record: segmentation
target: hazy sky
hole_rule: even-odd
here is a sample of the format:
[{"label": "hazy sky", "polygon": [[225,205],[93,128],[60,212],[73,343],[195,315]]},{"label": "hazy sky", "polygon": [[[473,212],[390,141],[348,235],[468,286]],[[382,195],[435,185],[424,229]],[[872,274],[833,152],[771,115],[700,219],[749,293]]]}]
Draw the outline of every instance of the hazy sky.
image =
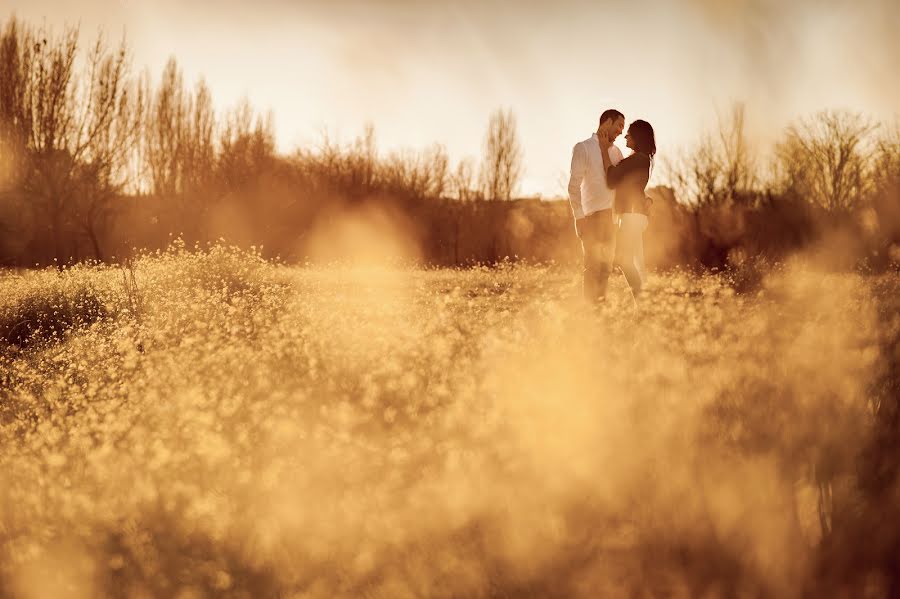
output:
[{"label": "hazy sky", "polygon": [[189,84],[205,75],[220,110],[246,95],[256,107],[273,110],[281,150],[317,143],[323,128],[347,142],[372,121],[382,151],[443,142],[453,159],[479,156],[488,115],[495,107],[511,107],[516,114],[527,167],[522,193],[562,194],[572,145],[592,133],[601,109],[612,106],[625,112],[627,120],[643,118],[655,125],[660,157],[671,156],[690,144],[736,101],[746,102],[748,122],[761,146],[772,144],[789,120],[825,108],[849,108],[891,122],[900,111],[900,38],[900,0],[644,0],[640,2],[558,1],[266,0],[66,0],[1,0],[0,18],[14,14],[32,23],[80,23],[85,42],[102,26],[114,39],[125,29],[132,51],[135,71],[148,66],[156,79],[170,54],[177,57]]}]

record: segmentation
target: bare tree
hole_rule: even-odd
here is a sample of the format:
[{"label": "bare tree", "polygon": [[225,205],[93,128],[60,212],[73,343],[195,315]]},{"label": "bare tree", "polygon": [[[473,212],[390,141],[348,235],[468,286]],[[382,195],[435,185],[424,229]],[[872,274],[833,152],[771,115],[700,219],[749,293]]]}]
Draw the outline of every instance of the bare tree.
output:
[{"label": "bare tree", "polygon": [[6,254],[12,251],[11,236],[5,233],[14,230],[26,230],[27,207],[18,191],[23,174],[28,130],[25,120],[30,114],[24,104],[28,70],[21,65],[24,58],[23,38],[18,21],[14,18],[5,24],[0,35],[0,232],[4,241],[0,250]]},{"label": "bare tree", "polygon": [[222,143],[210,90],[205,81],[200,78],[192,92],[185,88],[182,73],[175,59],[171,57],[165,67],[158,87],[153,91],[148,76],[140,84],[151,99],[144,110],[142,139],[135,151],[140,153],[141,172],[149,175],[149,188],[154,195],[164,199],[177,219],[182,233],[187,233],[202,225],[203,218],[215,196],[219,195],[218,144]]},{"label": "bare tree", "polygon": [[415,152],[408,150],[393,153],[381,167],[379,180],[385,189],[391,193],[421,198],[437,198],[443,195],[447,185],[447,173],[449,160],[445,148],[438,143],[422,152]]},{"label": "bare tree", "polygon": [[746,136],[745,121],[745,109],[743,104],[734,104],[727,124],[719,120],[719,137],[723,162],[724,187],[727,199],[736,200],[740,194],[745,194],[754,188],[756,182],[755,161]]},{"label": "bare tree", "polygon": [[349,188],[367,191],[373,189],[376,185],[378,157],[377,153],[375,131],[372,123],[366,123],[362,136],[357,137],[347,155],[345,172],[349,178]]},{"label": "bare tree", "polygon": [[371,123],[367,123],[362,134],[356,137],[352,143],[343,145],[333,140],[327,130],[322,132],[321,141],[316,149],[298,152],[294,162],[308,180],[307,182],[317,190],[327,192],[339,190],[351,198],[357,198],[375,192],[383,184],[386,168],[379,158],[374,127]]},{"label": "bare tree", "polygon": [[193,94],[185,92],[182,107],[184,116],[180,132],[178,136],[177,163],[173,171],[178,173],[177,186],[172,197],[168,198],[169,203],[173,206],[179,221],[182,233],[197,235],[205,238],[205,226],[206,216],[219,193],[216,178],[217,153],[216,148],[216,118],[210,91],[203,79],[197,82]]},{"label": "bare tree", "polygon": [[515,192],[522,174],[522,151],[517,137],[516,120],[511,110],[498,109],[491,114],[484,144],[484,153],[481,176],[482,184],[486,198],[492,200],[509,200]]},{"label": "bare tree", "polygon": [[875,158],[873,180],[878,192],[883,194],[886,190],[900,188],[900,121],[891,126],[883,129],[875,143]]},{"label": "bare tree", "polygon": [[150,157],[152,149],[151,137],[152,131],[154,92],[152,86],[152,80],[148,69],[144,69],[140,76],[134,78],[131,84],[133,103],[132,109],[133,117],[133,132],[134,136],[131,149],[126,164],[126,181],[123,191],[130,194],[140,195],[154,192]]},{"label": "bare tree", "polygon": [[867,151],[868,135],[876,128],[859,114],[839,111],[823,111],[808,119],[802,119],[788,129],[786,139],[777,147],[777,159],[783,189],[791,191],[832,211],[847,211],[871,191],[872,152]]},{"label": "bare tree", "polygon": [[35,221],[49,224],[58,267],[64,263],[63,235],[70,219],[70,206],[74,191],[70,184],[75,164],[71,134],[75,126],[73,77],[77,48],[78,30],[68,27],[60,37],[54,37],[50,31],[25,29],[21,45],[22,51],[20,62],[25,83],[23,90],[23,117],[19,124],[24,128],[26,151],[21,190],[36,216]]},{"label": "bare tree", "polygon": [[16,173],[13,192],[25,201],[38,223],[47,223],[59,267],[65,262],[64,239],[74,229],[82,230],[90,238],[97,258],[101,256],[96,232],[111,198],[123,184],[122,172],[133,136],[133,101],[128,79],[129,65],[124,38],[116,50],[110,52],[101,33],[89,51],[83,71],[76,69],[79,34],[78,28],[68,27],[57,37],[52,30],[21,27],[13,20],[6,25],[0,45],[1,76],[0,134],[3,144],[11,148],[11,160]]},{"label": "bare tree", "polygon": [[214,176],[216,159],[215,136],[216,119],[210,90],[202,78],[197,84],[193,95],[188,102],[189,114],[182,140],[183,172],[183,191],[191,195],[204,195],[210,193]]},{"label": "bare tree", "polygon": [[476,180],[476,176],[475,161],[471,158],[466,158],[459,162],[455,171],[450,178],[449,185],[451,195],[462,201],[469,201],[483,199],[482,191],[479,187]]},{"label": "bare tree", "polygon": [[680,198],[697,208],[718,204],[752,199],[757,181],[755,158],[747,139],[745,127],[745,110],[743,104],[735,104],[726,120],[720,117],[718,121],[718,130],[716,135],[705,134],[698,144],[676,160],[667,163],[670,178]]},{"label": "bare tree", "polygon": [[881,240],[885,250],[884,255],[895,262],[899,261],[895,253],[891,257],[891,247],[900,243],[900,120],[882,131],[876,140],[875,149],[873,181],[874,189],[872,206],[877,217]]},{"label": "bare tree", "polygon": [[155,196],[172,197],[182,189],[183,163],[184,144],[190,107],[184,92],[182,75],[173,56],[168,61],[164,69],[161,81],[153,97],[149,117],[146,121],[146,160],[152,183],[151,188]]},{"label": "bare tree", "polygon": [[127,183],[129,160],[137,138],[136,133],[139,125],[140,89],[128,80],[129,68],[124,40],[114,53],[108,53],[100,36],[88,56],[89,72],[88,90],[79,111],[85,115],[86,130],[90,132],[83,142],[83,153],[76,151],[78,192],[74,202],[79,226],[90,242],[96,259],[104,259],[99,239],[101,231],[109,227],[114,214],[114,201]]},{"label": "bare tree", "polygon": [[13,17],[5,26],[0,37],[0,147],[2,159],[0,163],[0,189],[9,190],[22,171],[30,128],[29,120],[31,113],[26,104],[26,92],[30,74],[30,65],[25,64],[30,58],[30,50],[24,47],[25,37],[17,20]]},{"label": "bare tree", "polygon": [[274,124],[271,112],[264,115],[255,114],[246,97],[232,110],[227,113],[219,137],[219,152],[217,170],[220,183],[228,190],[238,190],[250,184],[271,167],[275,157],[275,141]]},{"label": "bare tree", "polygon": [[449,158],[445,147],[441,144],[435,143],[424,151],[421,157],[422,168],[427,174],[427,184],[424,196],[432,198],[439,198],[445,195],[448,185],[448,178]]}]

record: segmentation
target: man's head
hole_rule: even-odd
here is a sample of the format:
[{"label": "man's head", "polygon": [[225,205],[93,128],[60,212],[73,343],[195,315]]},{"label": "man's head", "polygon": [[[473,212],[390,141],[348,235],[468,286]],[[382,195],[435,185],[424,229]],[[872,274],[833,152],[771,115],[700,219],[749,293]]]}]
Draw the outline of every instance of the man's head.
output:
[{"label": "man's head", "polygon": [[602,133],[606,133],[610,142],[614,141],[623,132],[625,121],[623,113],[614,109],[608,109],[601,113],[598,130],[598,134]]}]

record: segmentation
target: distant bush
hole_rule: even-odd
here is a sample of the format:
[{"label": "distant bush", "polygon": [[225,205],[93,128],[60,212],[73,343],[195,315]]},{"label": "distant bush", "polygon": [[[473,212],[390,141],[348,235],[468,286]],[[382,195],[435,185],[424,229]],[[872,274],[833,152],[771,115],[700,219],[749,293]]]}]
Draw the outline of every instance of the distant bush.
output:
[{"label": "distant bush", "polygon": [[144,286],[150,286],[156,291],[162,292],[167,288],[183,287],[221,293],[226,296],[238,293],[255,290],[264,284],[264,272],[271,269],[272,265],[262,257],[260,249],[254,247],[248,250],[220,243],[204,248],[199,245],[190,250],[179,238],[164,251],[144,254],[136,260],[140,267],[146,267],[146,273],[140,282]]},{"label": "distant bush", "polygon": [[49,269],[36,276],[24,277],[11,283],[5,282],[6,295],[0,302],[0,338],[4,343],[20,347],[60,339],[71,330],[88,326],[103,319],[111,317],[116,311],[117,300],[109,288],[98,284],[96,273],[91,273],[82,267],[59,272]]}]

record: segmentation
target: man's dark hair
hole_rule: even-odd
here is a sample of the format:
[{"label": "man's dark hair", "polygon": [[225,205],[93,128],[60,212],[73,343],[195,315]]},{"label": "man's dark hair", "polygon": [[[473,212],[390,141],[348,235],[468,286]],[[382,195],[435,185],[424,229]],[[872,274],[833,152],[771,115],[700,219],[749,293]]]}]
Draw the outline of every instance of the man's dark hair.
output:
[{"label": "man's dark hair", "polygon": [[606,109],[600,116],[599,124],[603,123],[608,119],[612,119],[614,123],[616,119],[620,118],[624,119],[624,115],[619,111],[615,109]]}]

